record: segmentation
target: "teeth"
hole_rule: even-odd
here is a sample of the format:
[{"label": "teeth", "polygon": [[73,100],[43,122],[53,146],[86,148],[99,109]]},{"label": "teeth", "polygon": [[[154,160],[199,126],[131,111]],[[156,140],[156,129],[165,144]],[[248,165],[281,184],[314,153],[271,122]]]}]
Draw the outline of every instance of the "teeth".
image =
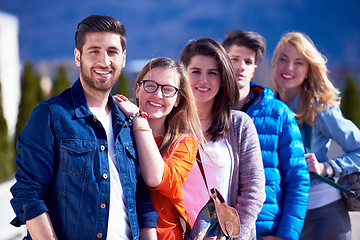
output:
[{"label": "teeth", "polygon": [[101,74],[108,74],[111,72],[107,71],[103,71],[95,70],[96,73]]},{"label": "teeth", "polygon": [[209,89],[210,88],[205,88],[197,87],[198,90],[203,91],[208,91]]},{"label": "teeth", "polygon": [[157,107],[161,107],[163,105],[155,103],[154,102],[150,102],[150,104]]},{"label": "teeth", "polygon": [[282,74],[283,77],[289,79],[295,78],[293,76],[285,74]]}]

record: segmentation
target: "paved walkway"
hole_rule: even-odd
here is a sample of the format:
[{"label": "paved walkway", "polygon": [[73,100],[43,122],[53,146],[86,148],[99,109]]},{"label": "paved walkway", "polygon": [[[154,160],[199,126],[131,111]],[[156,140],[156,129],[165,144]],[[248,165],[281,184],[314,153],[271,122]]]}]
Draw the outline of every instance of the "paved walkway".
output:
[{"label": "paved walkway", "polygon": [[[26,229],[24,226],[20,228],[15,228],[8,223],[14,218],[14,214],[10,204],[11,195],[9,190],[15,181],[13,180],[10,181],[2,184],[0,184],[0,201],[1,211],[0,209],[1,214],[0,223],[0,240],[21,240],[24,235],[25,235]],[[351,221],[352,225],[353,240],[357,240],[360,239],[360,212],[350,212]]]},{"label": "paved walkway", "polygon": [[[0,240],[21,240],[24,235],[25,235],[26,229],[24,226],[20,228],[16,228],[10,225],[9,223],[15,216],[12,209],[10,204],[11,194],[9,190],[15,181],[13,180],[8,181],[8,182],[0,184],[0,211],[1,215],[0,220]],[[360,240],[360,212],[350,212],[350,215],[352,227],[352,232],[353,240]],[[332,147],[332,152],[329,153],[329,157],[334,154],[338,155],[341,154],[341,149],[336,145]]]},{"label": "paved walkway", "polygon": [[352,240],[359,240],[360,238],[360,212],[350,212],[350,215],[352,227]]},{"label": "paved walkway", "polygon": [[14,180],[10,180],[10,181],[3,183],[0,184],[0,211],[1,215],[0,220],[0,240],[13,240],[11,239],[21,240],[24,235],[25,231],[26,233],[26,228],[23,226],[19,228],[14,227],[10,225],[10,221],[15,217],[15,215],[10,204],[10,200],[12,197],[10,191],[10,187],[14,184]]}]

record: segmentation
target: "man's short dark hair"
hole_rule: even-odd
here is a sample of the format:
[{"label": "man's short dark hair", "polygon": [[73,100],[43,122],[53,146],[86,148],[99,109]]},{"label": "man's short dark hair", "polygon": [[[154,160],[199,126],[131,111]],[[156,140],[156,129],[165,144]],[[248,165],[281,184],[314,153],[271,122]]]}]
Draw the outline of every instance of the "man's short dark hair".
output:
[{"label": "man's short dark hair", "polygon": [[124,25],[118,20],[114,18],[108,16],[100,15],[91,15],[82,20],[77,26],[77,30],[75,36],[75,45],[78,50],[82,53],[82,49],[85,42],[85,37],[87,33],[98,32],[110,32],[115,33],[120,35],[121,46],[124,52],[126,45],[126,31]]},{"label": "man's short dark hair", "polygon": [[234,45],[240,46],[238,47],[244,46],[254,51],[255,53],[255,62],[261,62],[266,51],[266,41],[264,37],[263,37],[259,34],[255,32],[240,30],[235,30],[226,34],[226,38],[222,44],[228,53],[229,52],[231,47]]}]

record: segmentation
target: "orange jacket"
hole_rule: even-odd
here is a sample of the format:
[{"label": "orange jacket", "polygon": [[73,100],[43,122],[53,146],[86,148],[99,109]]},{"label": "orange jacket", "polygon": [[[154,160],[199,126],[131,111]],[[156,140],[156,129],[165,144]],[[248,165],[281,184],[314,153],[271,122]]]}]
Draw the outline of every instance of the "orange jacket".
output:
[{"label": "orange jacket", "polygon": [[[172,144],[163,157],[165,165],[162,181],[158,187],[154,188],[150,188],[151,194],[151,198],[154,209],[158,212],[159,215],[157,223],[157,234],[159,240],[166,239],[166,240],[177,239],[182,239],[183,233],[180,223],[179,216],[181,215],[186,221],[185,210],[183,203],[183,196],[182,187],[186,180],[187,176],[193,165],[197,154],[197,142],[193,136],[186,134],[181,134]],[[157,136],[155,139],[158,145],[161,142],[162,138]]]}]

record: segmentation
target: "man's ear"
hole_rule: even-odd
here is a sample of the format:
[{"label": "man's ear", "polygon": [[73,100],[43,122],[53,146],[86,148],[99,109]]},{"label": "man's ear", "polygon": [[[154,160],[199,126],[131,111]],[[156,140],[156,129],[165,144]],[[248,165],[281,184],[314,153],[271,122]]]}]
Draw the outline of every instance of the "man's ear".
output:
[{"label": "man's ear", "polygon": [[255,65],[254,68],[253,75],[252,73],[252,78],[253,78],[257,69],[257,65]]},{"label": "man's ear", "polygon": [[76,48],[74,50],[75,62],[78,67],[80,67],[81,54],[79,50]]},{"label": "man's ear", "polygon": [[126,50],[124,50],[123,55],[123,62],[122,67],[123,69],[126,65]]}]

